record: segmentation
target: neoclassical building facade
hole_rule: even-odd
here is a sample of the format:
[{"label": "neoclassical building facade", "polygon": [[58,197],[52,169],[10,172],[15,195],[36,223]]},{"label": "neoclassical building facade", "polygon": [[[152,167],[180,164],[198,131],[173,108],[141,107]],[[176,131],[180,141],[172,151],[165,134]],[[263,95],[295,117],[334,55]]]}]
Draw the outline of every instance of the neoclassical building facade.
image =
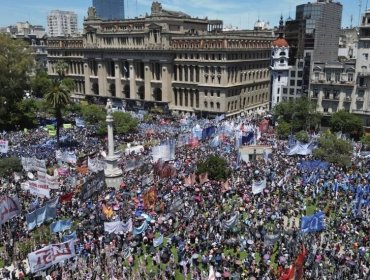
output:
[{"label": "neoclassical building facade", "polygon": [[50,75],[56,75],[55,65],[61,59],[69,65],[67,75],[75,80],[74,98],[110,99],[121,100],[131,109],[145,109],[160,108],[174,112],[186,112],[207,115],[225,114],[230,115],[262,111],[268,109],[270,76],[269,69],[270,63],[271,43],[274,38],[272,32],[223,32],[223,21],[194,18],[184,13],[164,10],[159,2],[153,2],[150,16],[116,21],[104,21],[97,17],[94,8],[89,8],[88,15],[84,21],[84,31],[82,37],[60,38],[49,38],[48,43],[48,71]]}]

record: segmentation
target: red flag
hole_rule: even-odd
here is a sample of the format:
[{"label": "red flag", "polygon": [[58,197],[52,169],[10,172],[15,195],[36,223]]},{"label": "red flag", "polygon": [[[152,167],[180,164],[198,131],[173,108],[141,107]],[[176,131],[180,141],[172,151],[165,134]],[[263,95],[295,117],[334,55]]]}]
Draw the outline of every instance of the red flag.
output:
[{"label": "red flag", "polygon": [[304,270],[303,268],[305,257],[307,253],[306,249],[305,248],[303,244],[302,249],[302,250],[297,257],[296,261],[295,262],[295,280],[299,280],[303,279],[304,274]]},{"label": "red flag", "polygon": [[283,271],[281,275],[280,280],[292,280],[294,279],[295,269],[293,265]]},{"label": "red flag", "polygon": [[269,125],[269,120],[265,119],[261,121],[259,125],[259,129],[261,133],[265,132],[267,129]]},{"label": "red flag", "polygon": [[65,194],[60,196],[60,201],[61,203],[71,201],[73,197],[74,193],[72,191],[71,193]]}]

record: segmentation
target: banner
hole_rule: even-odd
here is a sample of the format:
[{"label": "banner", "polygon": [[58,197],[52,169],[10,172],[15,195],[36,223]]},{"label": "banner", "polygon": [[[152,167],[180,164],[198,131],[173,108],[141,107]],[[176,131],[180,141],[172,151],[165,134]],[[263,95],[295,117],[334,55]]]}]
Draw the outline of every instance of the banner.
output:
[{"label": "banner", "polygon": [[43,207],[39,208],[32,212],[27,214],[26,215],[27,226],[28,230],[32,230],[33,229],[37,226],[39,226],[45,222],[43,221],[54,219],[56,216],[56,209],[58,202],[59,198],[54,198],[56,199],[51,200]]},{"label": "banner", "polygon": [[153,162],[157,162],[160,158],[163,162],[168,161],[175,160],[175,143],[173,140],[173,143],[156,146],[152,148],[152,160]]},{"label": "banner", "polygon": [[57,134],[55,130],[48,130],[48,135],[51,136],[56,136],[56,134]]},{"label": "banner", "polygon": [[122,221],[109,222],[105,222],[104,225],[104,231],[108,232],[109,233],[122,234],[124,233],[131,232],[133,228],[132,221],[131,217],[126,223],[120,222]]},{"label": "banner", "polygon": [[228,220],[227,220],[223,223],[223,227],[226,229],[231,229],[236,223],[239,216],[239,212],[237,212]]},{"label": "banner", "polygon": [[314,148],[315,150],[316,144],[312,142],[308,143],[302,143],[298,141],[297,141],[295,145],[295,146],[292,147],[287,149],[286,154],[290,156],[295,155],[311,155]]},{"label": "banner", "polygon": [[19,200],[17,196],[3,196],[1,197],[0,198],[0,225],[4,224],[6,222],[19,214],[21,210]]},{"label": "banner", "polygon": [[46,172],[46,165],[45,160],[39,160],[36,158],[28,158],[22,157],[21,160],[22,165],[24,170],[27,171],[38,171],[47,173]]},{"label": "banner", "polygon": [[69,240],[69,241],[62,243],[49,245],[39,250],[32,252],[28,254],[28,260],[31,271],[33,273],[37,272],[41,270],[45,270],[55,264],[73,257],[76,255],[74,244],[74,240]]},{"label": "banner", "polygon": [[64,235],[62,238],[62,242],[67,242],[65,241],[73,240],[77,239],[77,235],[76,232],[72,232],[72,233],[68,235]]},{"label": "banner", "polygon": [[262,179],[264,180],[257,181],[253,181],[252,188],[252,193],[254,194],[258,194],[262,192],[266,187],[266,179]]},{"label": "banner", "polygon": [[88,169],[93,172],[96,173],[100,171],[104,170],[105,162],[100,160],[96,158],[92,158],[88,157]]},{"label": "banner", "polygon": [[65,220],[61,220],[54,222],[51,224],[50,225],[50,231],[54,233],[56,233],[64,231],[70,229],[72,225],[72,221],[69,219]]},{"label": "banner", "polygon": [[308,216],[303,216],[301,219],[301,231],[305,233],[316,232],[325,229],[324,220],[324,213],[320,211],[318,213],[317,211],[314,215]]},{"label": "banner", "polygon": [[52,176],[48,174],[43,172],[37,171],[37,177],[39,182],[44,183],[47,185],[48,185],[49,189],[59,189],[59,183],[58,181],[59,177],[57,176]]},{"label": "banner", "polygon": [[74,195],[74,194],[75,193],[71,192],[60,196],[60,199],[61,203],[67,202],[72,200],[72,199]]},{"label": "banner", "polygon": [[105,186],[105,176],[104,171],[99,171],[101,172],[92,175],[88,178],[82,186],[80,196],[81,200],[84,201],[88,200],[91,197],[98,192],[100,192]]},{"label": "banner", "polygon": [[8,151],[8,141],[4,140],[1,140],[0,138],[0,153],[2,153],[6,154]]},{"label": "banner", "polygon": [[137,228],[134,228],[133,233],[134,237],[136,235],[142,234],[148,227],[148,222],[145,220],[141,226]]},{"label": "banner", "polygon": [[58,161],[66,162],[67,163],[76,164],[77,160],[77,155],[76,157],[75,152],[71,151],[67,151],[61,152],[60,150],[56,150],[55,152],[56,158]]},{"label": "banner", "polygon": [[50,190],[47,184],[37,181],[28,181],[28,189],[31,194],[34,195],[41,197],[45,197],[50,198]]},{"label": "banner", "polygon": [[71,129],[72,128],[72,124],[68,123],[64,124],[63,123],[63,128],[66,129]]}]

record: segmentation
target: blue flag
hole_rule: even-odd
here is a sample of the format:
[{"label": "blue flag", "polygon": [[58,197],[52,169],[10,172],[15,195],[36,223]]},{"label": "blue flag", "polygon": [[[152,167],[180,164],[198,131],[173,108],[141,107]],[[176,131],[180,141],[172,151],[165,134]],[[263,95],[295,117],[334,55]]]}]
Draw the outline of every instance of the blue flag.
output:
[{"label": "blue flag", "polygon": [[60,232],[63,231],[70,229],[72,225],[72,221],[69,219],[67,220],[60,220],[55,222],[50,225],[50,231],[54,233]]},{"label": "blue flag", "polygon": [[67,242],[65,241],[77,239],[77,235],[76,232],[72,232],[72,233],[68,235],[64,235],[62,238],[62,242]]},{"label": "blue flag", "polygon": [[306,216],[302,217],[301,222],[301,231],[304,233],[316,232],[325,229],[324,220],[324,213],[320,211],[318,213],[317,211],[314,215],[308,216]]},{"label": "blue flag", "polygon": [[163,242],[164,239],[163,234],[161,235],[157,238],[156,237],[153,241],[153,246],[156,247],[160,246]]}]

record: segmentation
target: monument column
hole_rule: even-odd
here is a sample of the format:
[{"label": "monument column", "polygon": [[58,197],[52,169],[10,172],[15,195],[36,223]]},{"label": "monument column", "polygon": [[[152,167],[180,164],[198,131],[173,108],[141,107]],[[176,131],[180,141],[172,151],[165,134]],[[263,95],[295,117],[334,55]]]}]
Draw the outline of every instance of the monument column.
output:
[{"label": "monument column", "polygon": [[128,60],[129,64],[129,71],[130,89],[130,99],[137,99],[136,79],[136,77],[134,61],[130,59]]},{"label": "monument column", "polygon": [[144,61],[144,85],[145,91],[144,100],[146,101],[150,101],[153,99],[151,93],[152,95],[151,88],[151,78],[152,76],[151,69],[149,61]]},{"label": "monument column", "polygon": [[105,158],[106,166],[104,170],[106,181],[107,186],[110,188],[115,187],[113,188],[119,189],[122,178],[122,171],[117,165],[117,163],[119,156],[115,155],[114,150],[114,144],[113,127],[112,104],[111,100],[109,98],[106,106],[107,114],[106,121],[107,125],[108,135],[108,154]]}]

